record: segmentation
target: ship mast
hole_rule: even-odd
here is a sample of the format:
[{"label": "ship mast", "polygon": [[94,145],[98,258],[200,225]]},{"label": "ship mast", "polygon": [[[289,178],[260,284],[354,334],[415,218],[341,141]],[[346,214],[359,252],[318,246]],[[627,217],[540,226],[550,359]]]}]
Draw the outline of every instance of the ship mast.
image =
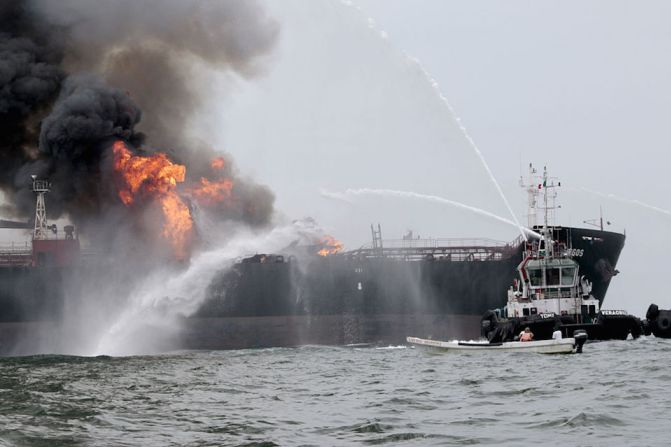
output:
[{"label": "ship mast", "polygon": [[547,259],[548,258],[552,258],[553,254],[553,246],[551,238],[549,232],[549,227],[548,223],[549,219],[548,192],[548,187],[551,185],[548,185],[547,168],[545,165],[542,179],[543,181],[542,186],[543,190],[544,208],[544,212],[543,233]]},{"label": "ship mast", "polygon": [[31,176],[33,183],[33,191],[37,194],[36,203],[36,209],[34,230],[33,237],[34,240],[42,240],[47,239],[47,225],[45,201],[45,194],[50,191],[51,184],[45,180],[37,180],[36,174]]},{"label": "ship mast", "polygon": [[[542,176],[537,175],[537,169],[530,162],[528,181],[525,183],[522,177],[520,177],[520,186],[526,189],[528,200],[528,225],[530,229],[540,226],[543,228],[552,226],[558,206],[555,205],[557,194],[553,189],[561,185],[560,181],[555,184],[556,177],[548,177],[547,169],[545,166]],[[542,226],[538,223],[537,218],[540,210],[543,212],[542,216],[544,220]],[[543,196],[539,197],[542,190]]]},{"label": "ship mast", "polygon": [[533,229],[537,224],[536,218],[537,202],[537,198],[538,190],[536,184],[535,178],[536,170],[530,162],[529,167],[528,182],[525,184],[522,176],[520,176],[520,186],[526,189],[528,197],[528,212],[527,216],[528,220],[528,228]]}]

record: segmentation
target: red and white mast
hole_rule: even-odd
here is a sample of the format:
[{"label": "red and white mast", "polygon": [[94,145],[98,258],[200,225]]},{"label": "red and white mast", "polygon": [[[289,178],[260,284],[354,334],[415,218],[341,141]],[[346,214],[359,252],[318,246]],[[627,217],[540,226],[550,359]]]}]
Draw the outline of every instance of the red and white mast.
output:
[{"label": "red and white mast", "polygon": [[33,181],[33,191],[37,194],[36,203],[36,210],[33,237],[34,240],[43,240],[47,239],[47,223],[45,201],[45,194],[50,191],[51,183],[45,180],[38,180],[36,175],[32,175],[31,177]]}]

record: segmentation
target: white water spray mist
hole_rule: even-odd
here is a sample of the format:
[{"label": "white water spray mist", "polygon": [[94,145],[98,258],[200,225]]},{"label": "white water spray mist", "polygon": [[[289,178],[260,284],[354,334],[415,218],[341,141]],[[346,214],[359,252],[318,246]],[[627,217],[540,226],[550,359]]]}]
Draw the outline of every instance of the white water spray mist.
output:
[{"label": "white water spray mist", "polygon": [[433,195],[420,194],[415,192],[394,190],[390,189],[381,189],[361,188],[359,189],[348,189],[343,192],[332,192],[324,190],[320,191],[322,196],[328,198],[345,201],[352,204],[350,197],[357,196],[382,196],[415,199],[453,206],[462,209],[517,227],[522,231],[526,238],[526,234],[541,239],[540,235],[532,230],[522,227],[517,223],[482,209],[456,201]]},{"label": "white water spray mist", "polygon": [[[479,148],[463,124],[451,104],[441,90],[437,81],[422,64],[418,59],[401,50],[400,52],[404,57],[407,62],[415,66],[424,78],[431,86],[438,97],[446,108],[449,114],[455,122],[465,139],[480,161],[492,183],[503,201],[513,220],[514,224],[524,239],[527,240],[525,228],[521,225],[517,217],[512,208]],[[369,28],[374,31],[383,41],[388,42],[388,33],[377,29],[375,20],[364,15],[362,10],[359,6],[355,5],[349,0],[341,0],[342,4],[355,9],[366,18]]]},{"label": "white water spray mist", "polygon": [[[590,194],[611,199],[617,201],[628,204],[637,206],[666,215],[667,216],[671,216],[671,211],[652,205],[645,203],[635,199],[631,199],[622,197],[609,193],[604,193],[593,190],[586,188],[582,187],[578,189],[585,192]],[[571,189],[577,189],[576,187]]]},{"label": "white water spray mist", "polygon": [[217,247],[194,256],[186,269],[179,271],[164,269],[155,272],[133,289],[129,297],[127,307],[98,334],[98,342],[92,355],[130,355],[154,353],[176,348],[181,327],[180,319],[194,313],[207,298],[207,290],[213,278],[227,269],[239,258],[261,252],[278,252],[296,241],[314,234],[316,238],[319,233],[315,225],[304,221],[297,221],[292,224],[278,227],[262,233],[241,229]]}]

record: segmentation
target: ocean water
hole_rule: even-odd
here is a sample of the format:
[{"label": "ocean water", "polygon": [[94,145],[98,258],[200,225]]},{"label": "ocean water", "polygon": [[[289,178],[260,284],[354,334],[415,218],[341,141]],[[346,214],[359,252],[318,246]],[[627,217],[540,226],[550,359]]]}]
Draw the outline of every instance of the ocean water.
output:
[{"label": "ocean water", "polygon": [[668,421],[671,414],[671,340],[649,339],[588,343],[583,354],[550,356],[527,353],[500,353],[432,354],[420,348],[405,347],[359,348],[311,346],[294,348],[252,350],[179,352],[162,355],[112,358],[107,357],[33,356],[0,359],[0,445],[37,446],[82,445],[154,446],[181,445],[197,446],[214,445],[280,446],[307,445],[572,445],[576,446],[669,445]]}]

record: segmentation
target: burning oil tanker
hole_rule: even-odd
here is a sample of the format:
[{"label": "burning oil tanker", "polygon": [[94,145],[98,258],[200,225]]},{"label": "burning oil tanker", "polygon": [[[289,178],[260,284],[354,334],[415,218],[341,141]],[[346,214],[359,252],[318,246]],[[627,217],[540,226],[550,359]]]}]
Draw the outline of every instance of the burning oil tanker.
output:
[{"label": "burning oil tanker", "polygon": [[[192,314],[183,316],[179,322],[181,332],[173,348],[220,349],[318,344],[401,343],[408,333],[420,333],[439,338],[478,337],[480,319],[485,310],[502,307],[527,243],[522,237],[508,244],[483,239],[461,240],[422,240],[408,237],[397,241],[382,240],[380,226],[371,229],[373,241],[370,246],[342,253],[340,243],[329,237],[307,246],[293,245],[276,254],[258,254],[240,260],[232,266],[223,266],[209,281],[205,302]],[[12,352],[13,347],[41,327],[52,325],[63,317],[67,290],[95,270],[100,256],[82,253],[74,229],[68,226],[62,239],[47,235],[54,226],[47,226],[44,217],[44,196],[48,191],[48,183],[34,179],[37,206],[32,245],[0,251],[0,352]],[[554,226],[551,230],[554,242],[568,248],[579,267],[578,276],[592,284],[592,295],[603,302],[625,239],[624,235],[600,230]],[[184,256],[185,226],[165,227],[160,235],[173,241],[173,256]],[[3,222],[6,227],[21,227],[22,222]]]},{"label": "burning oil tanker", "polygon": [[[0,5],[0,187],[5,199],[0,211],[13,219],[0,222],[0,227],[32,230],[32,242],[7,246],[0,250],[0,352],[37,352],[41,340],[53,338],[63,329],[58,324],[79,311],[83,303],[104,313],[114,304],[102,299],[97,288],[115,288],[112,301],[120,299],[162,263],[187,269],[192,252],[201,251],[207,234],[197,227],[195,215],[203,215],[222,233],[232,224],[261,230],[272,225],[274,196],[268,188],[238,175],[230,158],[189,137],[188,118],[209,93],[193,86],[190,74],[195,66],[205,66],[250,77],[277,41],[278,27],[254,2],[119,0],[102,3],[82,0],[8,0]],[[488,241],[383,241],[379,226],[370,247],[342,253],[335,240],[311,241],[306,247],[292,246],[278,253],[250,256],[206,279],[207,293],[200,308],[182,317],[177,347],[200,348],[229,348],[325,343],[400,342],[410,332],[443,337],[477,335],[479,317],[484,310],[501,305],[524,246],[522,238],[507,244]],[[555,237],[574,250],[582,273],[594,284],[593,295],[603,300],[624,242],[624,235],[595,230],[554,227]],[[66,218],[73,223],[61,232],[46,219]],[[83,238],[89,241],[87,250],[80,249]]]}]

